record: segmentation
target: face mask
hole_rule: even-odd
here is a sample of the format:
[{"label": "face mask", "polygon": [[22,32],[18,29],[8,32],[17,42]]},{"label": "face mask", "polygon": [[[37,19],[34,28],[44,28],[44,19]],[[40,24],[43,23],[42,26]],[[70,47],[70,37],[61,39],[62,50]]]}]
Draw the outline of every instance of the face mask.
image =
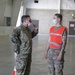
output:
[{"label": "face mask", "polygon": [[31,26],[31,23],[29,21],[28,26]]},{"label": "face mask", "polygon": [[53,19],[52,22],[55,26],[57,23],[56,19]]}]

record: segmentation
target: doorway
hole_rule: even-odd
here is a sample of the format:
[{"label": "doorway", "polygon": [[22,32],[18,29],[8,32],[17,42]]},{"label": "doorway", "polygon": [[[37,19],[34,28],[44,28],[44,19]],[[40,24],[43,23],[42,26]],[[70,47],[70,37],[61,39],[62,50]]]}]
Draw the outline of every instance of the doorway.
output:
[{"label": "doorway", "polygon": [[70,21],[69,24],[69,35],[75,35],[75,21]]}]

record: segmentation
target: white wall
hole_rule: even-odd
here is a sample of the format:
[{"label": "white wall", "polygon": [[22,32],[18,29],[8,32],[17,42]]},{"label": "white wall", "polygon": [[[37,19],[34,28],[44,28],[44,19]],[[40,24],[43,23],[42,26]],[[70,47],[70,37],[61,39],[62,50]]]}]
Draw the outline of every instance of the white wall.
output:
[{"label": "white wall", "polygon": [[20,26],[21,24],[21,18],[23,14],[23,6],[21,6],[20,9],[19,14],[17,20],[16,27]]},{"label": "white wall", "polygon": [[74,10],[75,10],[75,5],[74,0],[61,0],[61,9]]},{"label": "white wall", "polygon": [[[34,0],[28,0],[26,4],[26,8],[37,9],[58,9],[59,4],[58,6],[59,2],[58,1],[60,0],[37,0],[40,2],[38,3],[34,3]],[[61,0],[61,9],[66,9],[71,10],[75,9],[75,5],[74,0]]]},{"label": "white wall", "polygon": [[6,6],[5,10],[4,17],[11,17],[12,13],[12,0],[7,0]]},{"label": "white wall", "polygon": [[34,3],[34,0],[29,0],[31,1],[28,0],[26,4],[27,9],[28,8],[39,9],[58,9],[58,5],[56,4],[58,4],[58,0],[37,0],[40,2],[38,3]]},{"label": "white wall", "polygon": [[6,4],[7,0],[0,0],[0,26],[2,26],[3,25],[4,15]]},{"label": "white wall", "polygon": [[21,0],[13,0],[13,7],[12,11],[13,9],[12,14],[11,25],[14,26],[16,26],[17,20],[19,13],[21,4]]}]

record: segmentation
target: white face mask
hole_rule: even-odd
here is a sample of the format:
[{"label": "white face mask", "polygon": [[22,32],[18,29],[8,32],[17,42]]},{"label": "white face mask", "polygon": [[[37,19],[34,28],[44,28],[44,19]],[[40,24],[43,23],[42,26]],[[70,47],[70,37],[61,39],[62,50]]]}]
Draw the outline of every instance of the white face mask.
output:
[{"label": "white face mask", "polygon": [[32,24],[29,22],[28,25],[29,26]]},{"label": "white face mask", "polygon": [[55,26],[57,23],[56,19],[53,19],[52,22]]}]

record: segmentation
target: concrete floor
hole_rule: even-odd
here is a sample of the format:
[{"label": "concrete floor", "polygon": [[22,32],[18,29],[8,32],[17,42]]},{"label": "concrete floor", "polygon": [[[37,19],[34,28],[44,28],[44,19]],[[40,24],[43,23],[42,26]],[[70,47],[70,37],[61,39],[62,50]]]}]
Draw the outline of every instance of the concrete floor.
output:
[{"label": "concrete floor", "polygon": [[[47,62],[47,61],[44,57],[44,53],[46,49],[48,39],[48,35],[40,35],[36,36],[33,40],[33,49],[32,62],[31,71],[31,75],[47,75],[48,70],[47,65],[48,67]],[[0,75],[12,75],[12,73],[14,65],[14,52],[13,51],[11,42],[9,36],[0,36]],[[68,38],[68,45],[67,43],[65,58],[64,75],[75,75],[75,56],[74,58],[75,54],[75,38]]]}]

